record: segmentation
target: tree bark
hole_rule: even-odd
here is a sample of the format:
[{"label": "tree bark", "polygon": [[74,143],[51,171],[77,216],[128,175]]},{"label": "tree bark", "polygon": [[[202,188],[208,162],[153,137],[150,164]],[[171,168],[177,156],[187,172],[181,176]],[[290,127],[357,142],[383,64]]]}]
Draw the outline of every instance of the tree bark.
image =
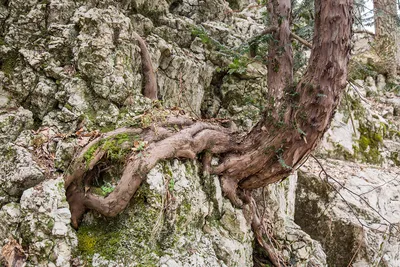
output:
[{"label": "tree bark", "polygon": [[400,40],[399,29],[397,19],[397,5],[396,0],[374,0],[374,11],[375,33],[375,45],[377,53],[379,57],[378,68],[391,79],[395,78],[397,74],[397,67],[400,55]]},{"label": "tree bark", "polygon": [[269,97],[274,97],[275,99],[274,104],[279,104],[284,94],[284,88],[293,81],[293,59],[292,48],[290,40],[290,27],[291,5],[291,0],[273,0],[268,3],[269,19],[270,27],[278,30],[273,32],[272,39],[269,43],[268,52],[268,72],[267,77]]},{"label": "tree bark", "polygon": [[[243,189],[254,189],[277,181],[288,176],[309,154],[317,145],[324,133],[328,128],[337,106],[339,102],[340,96],[345,87],[347,75],[347,66],[349,58],[352,20],[352,0],[315,0],[315,7],[316,16],[312,51],[305,77],[294,87],[288,85],[289,79],[284,85],[280,80],[273,85],[282,88],[284,96],[280,105],[272,105],[266,108],[262,119],[245,138],[238,153],[227,156],[222,164],[214,172],[221,175],[224,179],[233,179]],[[278,106],[278,111],[274,108]]]}]

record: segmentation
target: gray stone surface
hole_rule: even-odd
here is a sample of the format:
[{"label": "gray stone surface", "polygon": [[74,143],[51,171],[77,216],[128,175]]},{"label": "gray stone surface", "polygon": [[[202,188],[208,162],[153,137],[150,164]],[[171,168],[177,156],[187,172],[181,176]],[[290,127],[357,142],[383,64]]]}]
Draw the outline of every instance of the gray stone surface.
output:
[{"label": "gray stone surface", "polygon": [[324,173],[320,179],[321,167],[313,160],[309,160],[301,169],[299,176],[299,184],[296,194],[295,222],[313,238],[320,241],[327,255],[327,262],[329,266],[344,266],[352,260],[354,266],[396,266],[400,265],[399,240],[399,231],[398,227],[400,220],[399,201],[398,197],[400,189],[398,168],[376,168],[364,165],[334,160],[320,160],[328,174],[333,178],[324,179]]},{"label": "gray stone surface", "polygon": [[0,146],[0,206],[1,206],[9,202],[18,200],[24,191],[29,188],[38,184],[45,179],[43,171],[33,159],[31,153],[23,147],[11,144]]}]

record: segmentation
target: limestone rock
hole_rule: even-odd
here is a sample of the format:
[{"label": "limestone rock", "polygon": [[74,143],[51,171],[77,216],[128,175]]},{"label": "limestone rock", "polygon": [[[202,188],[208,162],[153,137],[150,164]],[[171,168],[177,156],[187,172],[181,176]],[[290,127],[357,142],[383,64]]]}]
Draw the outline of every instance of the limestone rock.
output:
[{"label": "limestone rock", "polygon": [[[354,266],[373,266],[379,263],[383,266],[398,266],[400,263],[399,244],[397,239],[398,235],[398,225],[400,221],[400,213],[398,209],[398,198],[400,185],[397,179],[398,173],[397,169],[381,169],[353,164],[346,162],[331,160],[320,160],[325,169],[332,178],[325,180],[319,178],[320,168],[315,161],[310,160],[303,166],[299,175],[299,184],[296,194],[295,222],[301,226],[312,238],[320,241],[327,255],[327,262],[329,266],[345,266],[352,260]],[[391,234],[394,238],[388,238]],[[321,178],[325,178],[324,173]]]},{"label": "limestone rock", "polygon": [[300,226],[295,223],[295,211],[297,207],[296,191],[297,187],[297,175],[295,174],[290,176],[285,180],[278,184],[274,184],[264,188],[256,190],[254,196],[259,206],[259,213],[264,215],[264,223],[270,227],[269,231],[273,234],[274,240],[276,240],[275,246],[280,248],[279,252],[287,262],[291,262],[295,266],[326,266],[326,255],[320,243],[312,239],[309,234],[304,231]]},{"label": "limestone rock", "polygon": [[70,266],[70,261],[74,250],[77,245],[77,240],[75,232],[70,225],[70,221],[71,215],[68,204],[65,198],[64,182],[62,177],[52,180],[48,180],[34,187],[24,191],[20,201],[20,206],[22,217],[19,231],[22,239],[29,247],[28,266]]},{"label": "limestone rock", "polygon": [[0,206],[14,200],[18,200],[21,195],[22,195],[23,191],[38,184],[45,179],[43,171],[33,159],[31,153],[26,148],[16,145],[10,144],[1,146],[0,147]]},{"label": "limestone rock", "polygon": [[20,205],[17,203],[9,203],[5,205],[0,209],[0,246],[2,246],[6,244],[6,240],[11,237],[15,239],[19,238],[19,225],[21,218],[21,214]]},{"label": "limestone rock", "polygon": [[23,130],[27,130],[33,128],[33,116],[32,112],[21,107],[15,110],[5,113],[0,113],[0,145],[4,145],[8,143],[8,142],[12,142],[16,140],[19,135]]}]

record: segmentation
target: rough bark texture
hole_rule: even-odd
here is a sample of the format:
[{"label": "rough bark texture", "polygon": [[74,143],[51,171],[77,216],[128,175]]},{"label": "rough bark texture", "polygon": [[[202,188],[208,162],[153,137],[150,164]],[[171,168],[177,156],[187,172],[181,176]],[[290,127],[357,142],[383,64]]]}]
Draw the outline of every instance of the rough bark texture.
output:
[{"label": "rough bark texture", "polygon": [[215,172],[238,182],[240,187],[244,189],[253,189],[275,182],[285,177],[304,160],[307,156],[316,146],[329,125],[340,98],[341,93],[345,86],[347,74],[347,65],[349,57],[352,20],[351,11],[352,1],[348,0],[332,1],[318,1],[315,4],[316,11],[315,32],[313,40],[313,47],[307,71],[302,80],[295,87],[287,86],[285,92],[285,102],[279,110],[267,108],[264,114],[264,118],[257,124],[245,139],[240,148],[240,153],[227,157],[223,164]]},{"label": "rough bark texture", "polygon": [[399,47],[400,43],[399,36],[399,30],[397,18],[397,4],[396,0],[374,0],[374,9],[375,31],[375,41],[376,51],[380,59],[379,68],[391,79],[395,77],[397,73],[397,66],[399,54]]},{"label": "rough bark texture", "polygon": [[[197,122],[181,117],[173,117],[162,123],[157,123],[139,133],[141,138],[150,144],[141,155],[134,154],[130,156],[118,185],[113,192],[104,198],[84,191],[83,184],[88,173],[102,158],[104,154],[101,147],[97,149],[93,158],[87,165],[82,159],[83,154],[97,142],[117,133],[112,132],[90,143],[76,160],[73,173],[66,178],[68,200],[71,206],[73,225],[77,227],[81,216],[86,208],[94,209],[106,216],[115,216],[125,208],[150,169],[160,160],[175,158],[194,158],[201,152],[221,155],[221,164],[215,168],[211,169],[211,173],[220,175],[224,193],[236,204],[241,204],[237,191],[238,186],[241,190],[258,188],[277,181],[289,175],[308,155],[316,146],[329,125],[346,83],[348,56],[349,57],[352,20],[351,16],[352,0],[316,0],[315,6],[316,10],[315,32],[310,62],[305,76],[297,86],[292,86],[292,62],[289,26],[290,0],[273,1],[271,7],[276,13],[271,21],[279,28],[275,35],[281,41],[273,46],[269,55],[270,63],[269,91],[274,94],[261,120],[248,135],[241,139],[227,129],[208,122]],[[171,130],[169,126],[180,126],[179,131]],[[122,132],[135,131],[131,129],[118,130]]]},{"label": "rough bark texture", "polygon": [[290,27],[291,5],[291,0],[273,0],[268,3],[268,9],[270,16],[270,26],[277,29],[273,35],[273,39],[269,42],[268,55],[268,75],[267,79],[269,96],[275,98],[275,103],[278,104],[284,94],[284,88],[292,82],[293,76],[293,60],[292,49],[290,39]]}]

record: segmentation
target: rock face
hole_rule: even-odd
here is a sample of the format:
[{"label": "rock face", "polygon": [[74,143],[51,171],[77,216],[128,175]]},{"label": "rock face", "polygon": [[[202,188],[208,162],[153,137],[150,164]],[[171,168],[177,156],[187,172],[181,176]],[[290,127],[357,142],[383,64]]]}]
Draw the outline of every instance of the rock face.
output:
[{"label": "rock face", "polygon": [[22,240],[22,244],[26,249],[28,256],[29,254],[27,266],[69,266],[72,254],[77,245],[77,240],[76,235],[70,224],[70,213],[68,204],[65,198],[64,182],[62,177],[54,180],[49,180],[29,189],[25,190],[18,203],[9,203],[3,206],[0,211],[1,239],[1,245],[7,244],[9,240],[15,239]]},{"label": "rock face", "polygon": [[[141,52],[134,35],[135,31],[145,39],[156,75],[159,97],[163,106],[173,108],[178,106],[194,117],[232,119],[232,129],[248,130],[254,125],[266,103],[266,68],[258,58],[249,59],[247,41],[262,31],[265,8],[253,8],[259,1],[247,0],[182,0],[83,1],[61,0],[35,1],[11,0],[0,4],[0,245],[2,249],[13,242],[19,242],[27,256],[27,266],[249,266],[268,264],[256,244],[247,218],[248,210],[235,208],[222,195],[218,177],[203,175],[199,160],[160,162],[148,175],[147,180],[131,201],[127,209],[115,218],[105,218],[94,212],[87,213],[78,231],[70,227],[70,212],[65,197],[63,174],[69,170],[72,158],[91,139],[81,133],[106,132],[122,126],[149,127],[160,103],[142,97],[143,80]],[[300,172],[279,183],[254,192],[274,249],[284,260],[294,266],[347,266],[351,261],[354,266],[400,266],[398,232],[398,179],[400,156],[399,96],[380,75],[356,77],[353,90],[348,91],[318,153],[319,157],[336,159],[321,160],[326,169],[341,185],[332,179],[320,180],[320,168],[313,160],[303,166]]]},{"label": "rock face", "polygon": [[398,168],[385,169],[334,160],[321,160],[325,170],[330,176],[319,177],[321,170],[320,166],[313,160],[309,160],[302,168],[299,173],[299,181],[296,193],[295,222],[314,239],[320,241],[327,255],[327,262],[329,266],[347,266],[350,262],[354,266],[396,266],[400,265],[399,239],[399,230],[398,226],[400,221],[399,202],[399,175]]}]

